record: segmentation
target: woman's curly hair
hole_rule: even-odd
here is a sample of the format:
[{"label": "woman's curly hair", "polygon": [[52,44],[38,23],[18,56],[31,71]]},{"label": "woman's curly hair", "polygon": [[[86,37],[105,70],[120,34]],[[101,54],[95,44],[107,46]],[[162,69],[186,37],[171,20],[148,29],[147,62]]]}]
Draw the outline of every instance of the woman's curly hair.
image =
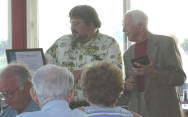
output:
[{"label": "woman's curly hair", "polygon": [[97,62],[95,63],[90,67],[83,71],[82,76],[82,86],[84,93],[86,96],[89,102],[90,102],[93,104],[106,106],[108,107],[113,105],[116,104],[120,96],[120,94],[123,90],[124,89],[124,85],[122,73],[121,69],[119,68],[115,65],[109,62],[104,62],[104,61],[102,62]]}]

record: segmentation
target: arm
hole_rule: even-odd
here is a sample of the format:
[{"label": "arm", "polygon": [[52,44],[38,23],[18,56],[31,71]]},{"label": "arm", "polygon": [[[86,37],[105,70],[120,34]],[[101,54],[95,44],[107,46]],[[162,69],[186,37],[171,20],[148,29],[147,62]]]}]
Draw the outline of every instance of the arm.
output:
[{"label": "arm", "polygon": [[155,81],[154,82],[160,85],[168,86],[166,85],[173,86],[177,86],[182,85],[185,81],[186,76],[182,68],[181,57],[178,49],[176,44],[174,40],[170,38],[167,39],[161,40],[159,49],[157,58],[156,59],[156,63],[154,63],[151,60],[149,65],[146,65],[136,64],[141,67],[139,68],[135,68],[133,69],[136,74],[139,75],[144,75],[148,78],[153,78],[151,79]]},{"label": "arm", "polygon": [[58,45],[55,43],[46,51],[45,55],[46,63],[49,64],[56,64],[56,61],[55,61],[57,57],[56,54],[57,56],[57,51],[56,53]]},{"label": "arm", "polygon": [[174,39],[171,39],[171,38],[167,40],[166,44],[167,45],[163,44],[164,48],[165,52],[165,54],[163,50],[163,54],[164,64],[165,64],[163,68],[160,68],[158,65],[154,66],[156,69],[157,73],[155,78],[158,83],[164,85],[178,86],[181,85],[185,82],[186,76],[182,68],[182,63],[181,56],[178,49]]},{"label": "arm", "polygon": [[111,38],[112,39],[109,38],[108,37],[104,43],[108,44],[104,46],[107,46],[107,51],[106,51],[108,55],[107,54],[106,59],[111,61],[115,64],[120,68],[122,69],[122,60],[121,51],[119,45],[115,39]]},{"label": "arm", "polygon": [[131,75],[131,68],[129,67],[131,62],[127,62],[129,61],[128,58],[128,56],[127,58],[125,53],[123,58],[124,58],[125,73],[126,76],[125,81],[125,91],[129,91],[136,90],[136,80],[134,76],[135,75]]},{"label": "arm", "polygon": [[16,111],[10,107],[8,107],[2,111],[4,112],[2,113],[1,113],[0,117],[15,117],[16,115]]}]

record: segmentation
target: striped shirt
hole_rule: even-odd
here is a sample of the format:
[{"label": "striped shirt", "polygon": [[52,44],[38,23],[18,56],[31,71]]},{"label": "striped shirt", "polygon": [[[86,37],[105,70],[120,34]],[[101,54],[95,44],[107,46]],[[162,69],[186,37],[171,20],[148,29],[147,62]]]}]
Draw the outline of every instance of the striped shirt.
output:
[{"label": "striped shirt", "polygon": [[102,107],[92,106],[89,106],[85,107],[80,107],[79,110],[84,112],[90,116],[91,117],[133,117],[133,114],[129,111],[123,108],[119,107],[112,107],[114,108],[106,107]]}]

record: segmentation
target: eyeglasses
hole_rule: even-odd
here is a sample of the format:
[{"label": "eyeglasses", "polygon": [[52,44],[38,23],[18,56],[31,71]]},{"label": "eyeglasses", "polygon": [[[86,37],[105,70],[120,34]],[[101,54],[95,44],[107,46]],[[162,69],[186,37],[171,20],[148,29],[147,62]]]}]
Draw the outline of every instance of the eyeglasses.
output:
[{"label": "eyeglasses", "polygon": [[81,21],[77,21],[73,20],[75,21],[70,21],[71,27],[75,27],[85,22]]},{"label": "eyeglasses", "polygon": [[71,26],[75,27],[76,26],[80,24],[80,22],[71,22]]},{"label": "eyeglasses", "polygon": [[8,92],[1,92],[2,98],[5,98],[3,99],[7,98],[11,98],[15,95],[16,91],[21,87],[18,87],[13,90],[14,91]]}]

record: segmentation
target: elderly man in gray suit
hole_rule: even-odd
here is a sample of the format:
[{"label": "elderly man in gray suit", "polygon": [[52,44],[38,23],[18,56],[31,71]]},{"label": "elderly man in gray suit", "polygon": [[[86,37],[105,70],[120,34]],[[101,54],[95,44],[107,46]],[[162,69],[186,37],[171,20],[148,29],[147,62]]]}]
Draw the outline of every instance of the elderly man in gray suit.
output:
[{"label": "elderly man in gray suit", "polygon": [[123,31],[127,34],[129,41],[135,42],[124,54],[125,71],[126,75],[126,81],[125,85],[129,98],[129,109],[143,115],[143,117],[183,117],[183,113],[182,111],[178,94],[178,87],[185,83],[186,76],[182,68],[181,56],[178,49],[174,39],[170,37],[166,36],[152,34],[148,31],[147,27],[148,23],[148,19],[147,15],[143,12],[139,10],[131,10],[126,13],[124,17],[124,22],[125,26],[123,27]]}]

